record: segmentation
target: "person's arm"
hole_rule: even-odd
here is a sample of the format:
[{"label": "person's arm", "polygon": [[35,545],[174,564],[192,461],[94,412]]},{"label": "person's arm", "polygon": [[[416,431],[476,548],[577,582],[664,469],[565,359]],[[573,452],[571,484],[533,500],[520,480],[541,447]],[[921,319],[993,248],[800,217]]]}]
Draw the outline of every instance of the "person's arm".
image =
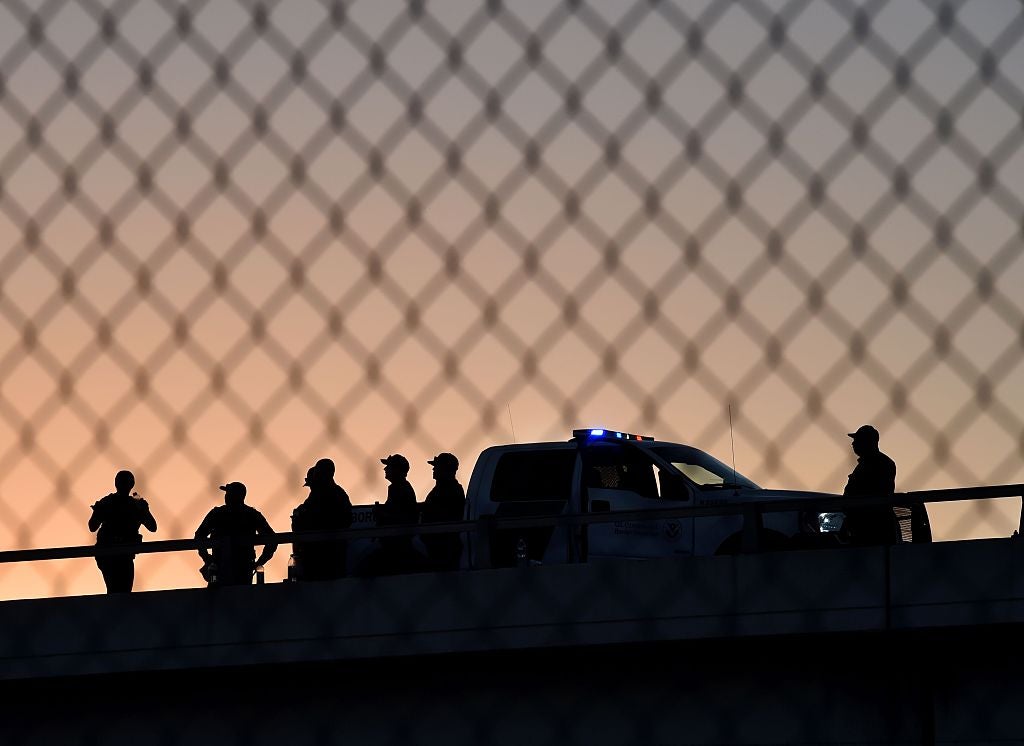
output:
[{"label": "person's arm", "polygon": [[157,523],[154,516],[152,514],[147,501],[143,498],[137,498],[139,501],[139,506],[141,514],[141,523],[151,532],[157,532]]},{"label": "person's arm", "polygon": [[91,532],[96,532],[100,527],[103,521],[103,510],[102,501],[99,501],[91,506],[93,512],[88,522],[88,527]]},{"label": "person's arm", "polygon": [[419,522],[419,515],[420,505],[417,501],[415,491],[410,482],[408,483],[407,498],[409,502],[406,522],[410,524],[415,524]]},{"label": "person's arm", "polygon": [[260,537],[264,538],[267,543],[263,545],[263,549],[256,562],[256,566],[261,566],[266,564],[272,557],[277,550],[276,535],[274,531],[265,518],[261,513],[259,522],[257,524],[257,532]]},{"label": "person's arm", "polygon": [[843,496],[858,496],[863,493],[862,480],[862,475],[863,469],[862,465],[859,461],[858,463],[850,474],[846,485],[843,492]]},{"label": "person's arm", "polygon": [[390,524],[390,507],[387,501],[383,503],[379,502],[374,502],[373,513],[375,522],[378,527],[386,526]]},{"label": "person's arm", "polygon": [[451,491],[448,509],[447,519],[453,521],[459,521],[463,520],[465,511],[465,495],[462,487],[456,482]]},{"label": "person's arm", "polygon": [[345,490],[339,487],[341,495],[341,518],[340,523],[342,528],[350,528],[353,521],[353,508],[350,497],[348,495]]},{"label": "person's arm", "polygon": [[[209,538],[211,531],[210,522],[212,513],[206,516],[195,533],[194,539],[199,540],[204,540]],[[212,560],[212,556],[208,548],[200,546],[197,551],[205,564],[209,564]]]}]

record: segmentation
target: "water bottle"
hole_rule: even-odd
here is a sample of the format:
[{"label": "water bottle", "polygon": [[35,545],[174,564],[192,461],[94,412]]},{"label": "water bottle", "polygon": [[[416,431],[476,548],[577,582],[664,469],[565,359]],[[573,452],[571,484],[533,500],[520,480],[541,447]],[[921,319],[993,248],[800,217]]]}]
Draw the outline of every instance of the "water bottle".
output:
[{"label": "water bottle", "polygon": [[263,585],[265,581],[265,569],[263,565],[258,565],[255,569],[255,576],[257,585]]},{"label": "water bottle", "polygon": [[527,567],[528,565],[527,543],[524,537],[520,537],[517,542],[516,547],[516,559],[518,567]]},{"label": "water bottle", "polygon": [[297,580],[296,559],[294,554],[290,554],[287,567],[287,582],[293,582]]}]

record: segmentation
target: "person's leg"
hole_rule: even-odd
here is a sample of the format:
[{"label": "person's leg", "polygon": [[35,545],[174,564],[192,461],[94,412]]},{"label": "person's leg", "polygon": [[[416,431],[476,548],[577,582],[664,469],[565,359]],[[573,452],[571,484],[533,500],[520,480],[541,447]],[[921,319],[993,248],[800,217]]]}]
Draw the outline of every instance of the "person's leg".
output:
[{"label": "person's leg", "polygon": [[305,581],[319,581],[327,579],[329,575],[328,569],[326,565],[330,558],[325,555],[323,544],[312,543],[305,550],[302,556],[299,566],[300,571],[299,579]]},{"label": "person's leg", "polygon": [[130,557],[106,557],[96,560],[103,576],[108,593],[126,593],[131,592],[134,578],[134,560]]},{"label": "person's leg", "polygon": [[448,537],[444,562],[444,569],[448,571],[454,571],[459,569],[462,553],[462,544],[460,536],[456,534]]},{"label": "person's leg", "polygon": [[111,588],[113,579],[109,563],[109,558],[103,557],[98,557],[96,560],[97,565],[101,573],[107,593],[116,592]]},{"label": "person's leg", "polygon": [[255,560],[243,563],[234,563],[229,566],[226,579],[221,585],[252,585],[255,568]]},{"label": "person's leg", "polygon": [[346,560],[347,544],[344,542],[334,542],[327,545],[327,555],[325,559],[326,570],[325,575],[325,579],[330,580],[334,580],[342,578],[346,576]]},{"label": "person's leg", "polygon": [[379,543],[370,552],[359,560],[352,569],[352,576],[365,578],[370,577],[374,577],[380,574],[381,560],[383,550]]},{"label": "person's leg", "polygon": [[427,561],[425,557],[414,547],[411,539],[403,537],[402,543],[398,547],[395,566],[393,570],[392,574],[409,574],[425,571]]}]

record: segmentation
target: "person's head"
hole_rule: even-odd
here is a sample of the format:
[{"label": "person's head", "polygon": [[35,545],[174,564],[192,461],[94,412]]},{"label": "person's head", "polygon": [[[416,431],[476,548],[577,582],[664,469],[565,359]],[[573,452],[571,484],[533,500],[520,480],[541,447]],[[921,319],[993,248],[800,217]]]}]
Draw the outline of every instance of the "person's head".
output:
[{"label": "person's head", "polygon": [[384,473],[387,481],[392,482],[405,479],[407,477],[410,467],[408,460],[400,454],[392,454],[380,460],[384,467]]},{"label": "person's head", "polygon": [[326,458],[322,458],[316,462],[313,468],[316,472],[318,478],[325,482],[329,482],[333,481],[335,473],[335,465],[332,459]]},{"label": "person's head", "polygon": [[307,471],[304,485],[313,488],[331,484],[333,480],[335,472],[335,467],[334,463],[331,459],[325,458],[319,460],[311,467]]},{"label": "person's head", "polygon": [[237,506],[243,504],[246,494],[246,489],[245,485],[239,482],[233,482],[220,486],[220,489],[225,492],[225,504],[231,506]]},{"label": "person's head", "polygon": [[863,425],[855,433],[847,433],[852,440],[852,447],[854,452],[860,457],[878,450],[879,438],[879,433],[872,425]]},{"label": "person's head", "polygon": [[435,480],[455,477],[459,464],[457,457],[450,453],[442,452],[427,462],[433,467],[433,477]]},{"label": "person's head", "polygon": [[117,471],[114,482],[117,493],[122,494],[128,494],[135,485],[135,478],[132,472],[125,470]]}]

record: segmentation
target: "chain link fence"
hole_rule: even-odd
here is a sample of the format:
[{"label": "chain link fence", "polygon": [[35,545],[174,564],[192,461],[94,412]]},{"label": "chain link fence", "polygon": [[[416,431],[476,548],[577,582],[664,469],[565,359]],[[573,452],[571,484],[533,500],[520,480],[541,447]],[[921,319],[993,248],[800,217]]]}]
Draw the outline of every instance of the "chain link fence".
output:
[{"label": "chain link fence", "polygon": [[[459,454],[464,482],[480,449],[497,442],[567,439],[573,426],[609,424],[695,445],[728,458],[732,407],[738,469],[765,485],[840,491],[853,462],[846,433],[870,421],[899,465],[899,490],[1024,481],[1024,201],[1024,12],[1017,2],[709,2],[226,2],[7,0],[0,8],[0,547],[88,544],[88,506],[111,489],[115,470],[130,467],[161,525],[156,538],[188,537],[220,496],[216,485],[239,479],[275,528],[286,529],[308,465],[328,455],[355,503],[382,497],[380,457],[402,451],[421,497],[430,484],[426,459],[443,450]],[[99,591],[100,577],[90,560],[2,569],[6,597]],[[1008,535],[1016,525],[1019,501],[933,513],[936,538]],[[139,558],[137,589],[199,585],[195,557],[148,555]],[[282,558],[267,573],[284,576]]]}]

